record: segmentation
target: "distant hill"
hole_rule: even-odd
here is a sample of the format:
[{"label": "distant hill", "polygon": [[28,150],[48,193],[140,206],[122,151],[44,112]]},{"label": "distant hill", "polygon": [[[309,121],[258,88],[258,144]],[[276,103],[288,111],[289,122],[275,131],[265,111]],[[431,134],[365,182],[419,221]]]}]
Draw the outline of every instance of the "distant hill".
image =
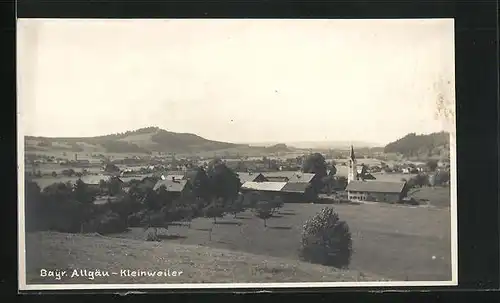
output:
[{"label": "distant hill", "polygon": [[448,158],[450,150],[450,134],[447,132],[437,132],[439,133],[424,134],[418,135],[415,133],[411,133],[402,138],[390,143],[385,146],[384,151],[386,153],[396,153],[401,154],[406,157],[429,158]]},{"label": "distant hill", "polygon": [[277,153],[292,152],[295,150],[291,148],[290,148],[285,144],[279,143],[281,144],[277,144],[270,146],[264,148],[264,151],[271,153]]},{"label": "distant hill", "polygon": [[74,137],[56,138],[25,136],[25,151],[36,150],[42,151],[47,150],[75,151],[74,152],[86,151],[120,153],[148,153],[155,152],[178,153],[187,153],[203,151],[214,151],[238,148],[248,148],[248,145],[215,141],[206,139],[194,134],[186,133],[177,133],[164,130],[157,127],[148,127],[122,133],[92,137]]},{"label": "distant hill", "polygon": [[[304,141],[299,141],[295,142],[286,142],[286,147],[293,149],[319,149],[324,150],[333,149],[348,150],[352,144],[354,146],[357,148],[372,148],[380,146],[380,144],[358,141]],[[253,143],[248,143],[249,145],[254,146],[265,146],[270,147],[270,146],[283,144],[284,143],[270,142],[262,142],[260,143],[257,142]]]}]

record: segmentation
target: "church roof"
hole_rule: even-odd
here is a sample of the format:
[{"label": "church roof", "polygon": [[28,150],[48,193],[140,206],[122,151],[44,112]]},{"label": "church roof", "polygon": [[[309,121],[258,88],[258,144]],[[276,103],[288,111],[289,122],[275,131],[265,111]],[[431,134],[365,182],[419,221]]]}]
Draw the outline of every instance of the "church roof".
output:
[{"label": "church roof", "polygon": [[352,181],[346,186],[346,191],[372,192],[383,193],[401,193],[404,187],[405,182],[398,182],[376,181]]}]

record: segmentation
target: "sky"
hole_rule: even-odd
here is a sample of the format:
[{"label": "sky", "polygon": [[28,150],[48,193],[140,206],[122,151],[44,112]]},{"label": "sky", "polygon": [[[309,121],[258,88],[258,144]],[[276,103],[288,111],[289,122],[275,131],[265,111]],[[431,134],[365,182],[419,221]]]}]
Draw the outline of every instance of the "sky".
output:
[{"label": "sky", "polygon": [[427,133],[444,130],[454,132],[454,118],[446,118],[443,108],[454,109],[454,25],[452,19],[348,20],[197,19],[138,20],[18,19],[18,105],[19,129],[26,135],[57,137],[82,137],[108,134],[152,126],[175,132],[193,133],[208,139],[237,143],[321,141],[356,141],[387,143],[412,132]]}]

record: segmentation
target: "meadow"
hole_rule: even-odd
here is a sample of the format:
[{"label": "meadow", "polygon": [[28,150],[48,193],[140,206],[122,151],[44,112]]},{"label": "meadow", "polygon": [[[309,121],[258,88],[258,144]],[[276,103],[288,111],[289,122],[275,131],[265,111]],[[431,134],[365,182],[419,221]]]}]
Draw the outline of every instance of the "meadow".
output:
[{"label": "meadow", "polygon": [[[416,281],[451,280],[451,231],[449,208],[414,207],[375,203],[375,204],[354,205],[348,204],[331,205],[348,224],[352,235],[354,251],[349,269],[359,276],[401,281],[406,280]],[[167,250],[177,247],[200,247],[202,251],[221,250],[221,254],[238,253],[255,255],[244,262],[226,258],[224,262],[230,271],[237,262],[243,262],[240,266],[253,266],[257,260],[281,260],[281,264],[299,264],[298,254],[302,224],[325,206],[316,204],[286,204],[275,217],[269,219],[266,228],[261,220],[248,211],[242,213],[236,218],[228,214],[214,225],[212,219],[200,218],[193,220],[190,227],[178,224],[160,232],[164,239],[157,246]],[[102,253],[96,253],[97,242],[85,241],[79,246],[79,242],[71,241],[72,248],[66,248],[64,241],[58,244],[59,249],[76,249],[80,251],[77,259],[70,260],[72,265],[81,267],[90,265],[91,260],[100,260],[101,267],[108,263],[114,266],[129,266],[129,263],[119,264],[120,260],[129,260],[125,256],[132,254],[137,264],[152,262],[153,254],[147,256],[132,248],[142,244],[146,233],[143,228],[131,228],[126,232],[109,236],[116,239],[136,241],[137,245],[128,246],[124,244],[120,250],[102,248]],[[292,280],[312,281],[319,278],[318,274],[308,274],[306,270],[301,274],[296,274]],[[190,253],[180,257],[174,257],[166,251],[163,257],[176,263],[178,258],[195,262]],[[206,259],[207,264],[196,264],[196,266],[208,268],[218,262],[213,259]],[[46,236],[38,236],[39,242],[43,244]],[[213,226],[213,230],[210,237],[208,230]],[[327,281],[328,275],[318,281]],[[333,275],[331,282],[339,277]],[[35,268],[41,265],[31,264]],[[101,241],[99,235],[96,241]],[[53,256],[48,260],[55,260]]]}]

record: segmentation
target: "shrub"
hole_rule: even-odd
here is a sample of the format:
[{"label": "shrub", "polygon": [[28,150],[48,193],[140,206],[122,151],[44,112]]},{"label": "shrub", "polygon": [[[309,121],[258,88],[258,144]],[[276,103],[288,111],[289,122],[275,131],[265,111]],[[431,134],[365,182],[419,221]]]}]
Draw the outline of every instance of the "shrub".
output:
[{"label": "shrub", "polygon": [[351,235],[347,223],[339,220],[338,214],[334,212],[333,208],[326,207],[313,217],[306,222],[303,227],[301,247],[299,255],[302,260],[340,268],[344,268],[349,265],[352,253],[352,244]]},{"label": "shrub", "polygon": [[145,216],[147,212],[146,210],[143,210],[132,214],[128,216],[128,225],[131,227],[140,227],[142,222],[145,220]]},{"label": "shrub", "polygon": [[96,231],[100,234],[104,234],[117,233],[125,231],[127,227],[125,222],[122,220],[118,214],[111,212],[109,212],[103,215],[102,215],[95,219],[97,222],[97,226]]}]

